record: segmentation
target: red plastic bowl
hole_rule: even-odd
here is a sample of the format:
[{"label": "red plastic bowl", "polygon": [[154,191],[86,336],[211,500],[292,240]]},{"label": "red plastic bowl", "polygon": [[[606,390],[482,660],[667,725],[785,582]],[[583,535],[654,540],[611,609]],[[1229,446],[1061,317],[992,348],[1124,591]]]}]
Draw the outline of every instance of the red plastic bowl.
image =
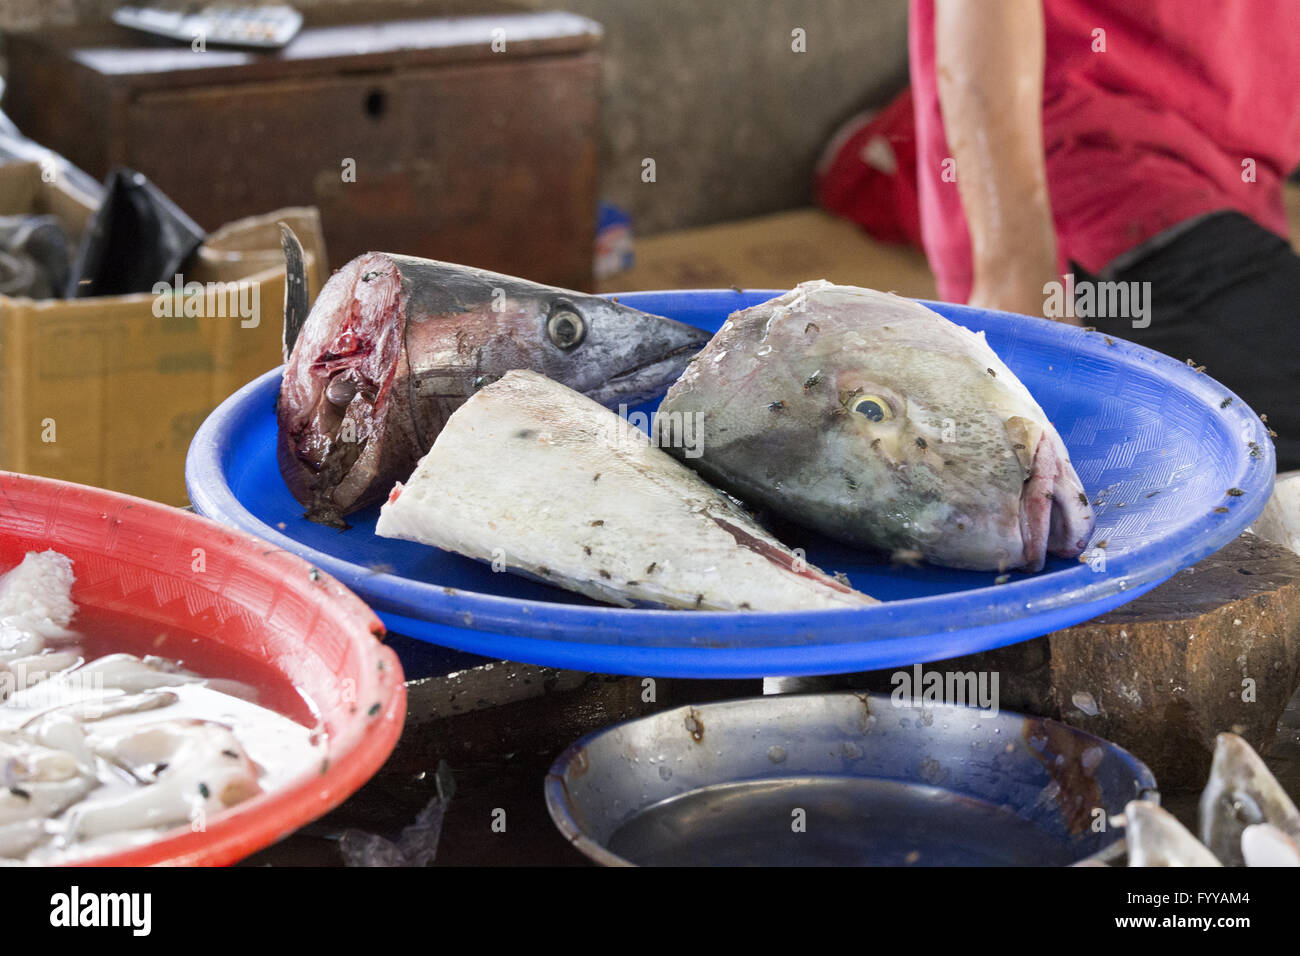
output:
[{"label": "red plastic bowl", "polygon": [[285,788],[265,793],[214,816],[201,833],[184,827],[148,845],[83,861],[97,866],[178,865],[226,865],[271,844],[342,803],[381,767],[399,738],[407,705],[402,672],[395,653],[381,643],[384,626],[363,602],[328,575],[254,537],[164,505],[109,491],[48,479],[0,471],[0,571],[15,566],[27,551],[52,548],[72,558],[76,580],[73,595],[80,609],[73,626],[90,633],[97,622],[148,640],[170,634],[172,643],[158,653],[172,654],[179,639],[186,652],[182,657],[202,672],[224,671],[223,676],[262,674],[278,685],[282,702],[290,684],[307,703],[295,699],[300,717],[313,709],[328,737],[321,768]]}]

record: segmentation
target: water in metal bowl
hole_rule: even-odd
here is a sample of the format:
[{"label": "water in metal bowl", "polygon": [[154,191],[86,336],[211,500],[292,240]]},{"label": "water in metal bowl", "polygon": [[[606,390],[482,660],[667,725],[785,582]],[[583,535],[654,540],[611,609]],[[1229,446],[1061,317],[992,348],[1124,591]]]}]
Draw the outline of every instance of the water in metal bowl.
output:
[{"label": "water in metal bowl", "polygon": [[861,865],[898,866],[1065,865],[1120,856],[1123,833],[1111,830],[1110,818],[1134,798],[1158,799],[1150,769],[1120,747],[1057,722],[1010,713],[938,704],[914,707],[885,695],[843,693],[765,697],[674,709],[610,727],[579,740],[554,762],[544,788],[552,819],[573,844],[595,862],[608,865]]}]

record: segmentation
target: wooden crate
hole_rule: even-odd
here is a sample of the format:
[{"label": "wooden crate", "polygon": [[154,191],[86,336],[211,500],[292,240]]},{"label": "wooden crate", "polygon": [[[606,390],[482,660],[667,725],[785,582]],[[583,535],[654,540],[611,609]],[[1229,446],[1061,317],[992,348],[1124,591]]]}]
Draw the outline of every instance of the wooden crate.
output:
[{"label": "wooden crate", "polygon": [[5,107],[23,132],[99,177],[119,163],[144,172],[205,228],[286,205],[319,207],[331,255],[336,264],[373,249],[458,261],[581,290],[590,288],[596,201],[600,26],[565,12],[541,12],[338,23],[313,19],[286,49],[270,54],[162,43],[109,24],[8,35],[9,79]]}]

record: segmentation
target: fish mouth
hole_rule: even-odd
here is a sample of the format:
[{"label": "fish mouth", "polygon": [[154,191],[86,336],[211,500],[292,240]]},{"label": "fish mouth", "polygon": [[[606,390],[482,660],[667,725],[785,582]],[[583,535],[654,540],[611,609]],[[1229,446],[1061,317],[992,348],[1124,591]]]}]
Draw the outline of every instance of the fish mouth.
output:
[{"label": "fish mouth", "polygon": [[1021,490],[1019,514],[1023,550],[1021,567],[1028,571],[1041,571],[1049,554],[1065,557],[1076,557],[1084,550],[1092,527],[1092,518],[1087,497],[1073,468],[1048,429],[1042,429],[1037,437],[1029,467],[1030,473]]},{"label": "fish mouth", "polygon": [[1051,528],[1053,499],[1057,476],[1057,465],[1055,451],[1047,435],[1045,432],[1039,434],[1031,459],[1029,476],[1022,487],[1019,512],[1022,545],[1021,568],[1030,571],[1039,571],[1044,567]]},{"label": "fish mouth", "polygon": [[322,395],[304,429],[297,436],[295,445],[281,451],[281,469],[294,495],[306,508],[307,517],[318,523],[340,528],[348,527],[342,517],[378,497],[379,491],[374,485],[379,473],[380,440],[378,436],[383,430],[386,409],[359,393],[347,406],[339,408]]},{"label": "fish mouth", "polygon": [[687,363],[688,357],[697,353],[712,338],[708,333],[685,326],[699,333],[699,340],[693,339],[618,372],[594,388],[584,391],[588,398],[608,407],[621,402],[631,404],[649,400],[659,396],[678,378]]}]

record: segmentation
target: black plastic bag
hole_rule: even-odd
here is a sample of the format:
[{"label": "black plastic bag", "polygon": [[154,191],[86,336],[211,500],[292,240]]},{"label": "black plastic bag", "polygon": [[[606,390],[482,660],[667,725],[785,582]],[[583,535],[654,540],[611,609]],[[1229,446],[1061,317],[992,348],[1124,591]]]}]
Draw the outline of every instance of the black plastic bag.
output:
[{"label": "black plastic bag", "polygon": [[123,167],[112,169],[105,181],[103,201],[83,236],[68,294],[70,298],[150,292],[157,281],[171,283],[187,259],[199,248],[205,237],[204,231],[144,175]]}]

